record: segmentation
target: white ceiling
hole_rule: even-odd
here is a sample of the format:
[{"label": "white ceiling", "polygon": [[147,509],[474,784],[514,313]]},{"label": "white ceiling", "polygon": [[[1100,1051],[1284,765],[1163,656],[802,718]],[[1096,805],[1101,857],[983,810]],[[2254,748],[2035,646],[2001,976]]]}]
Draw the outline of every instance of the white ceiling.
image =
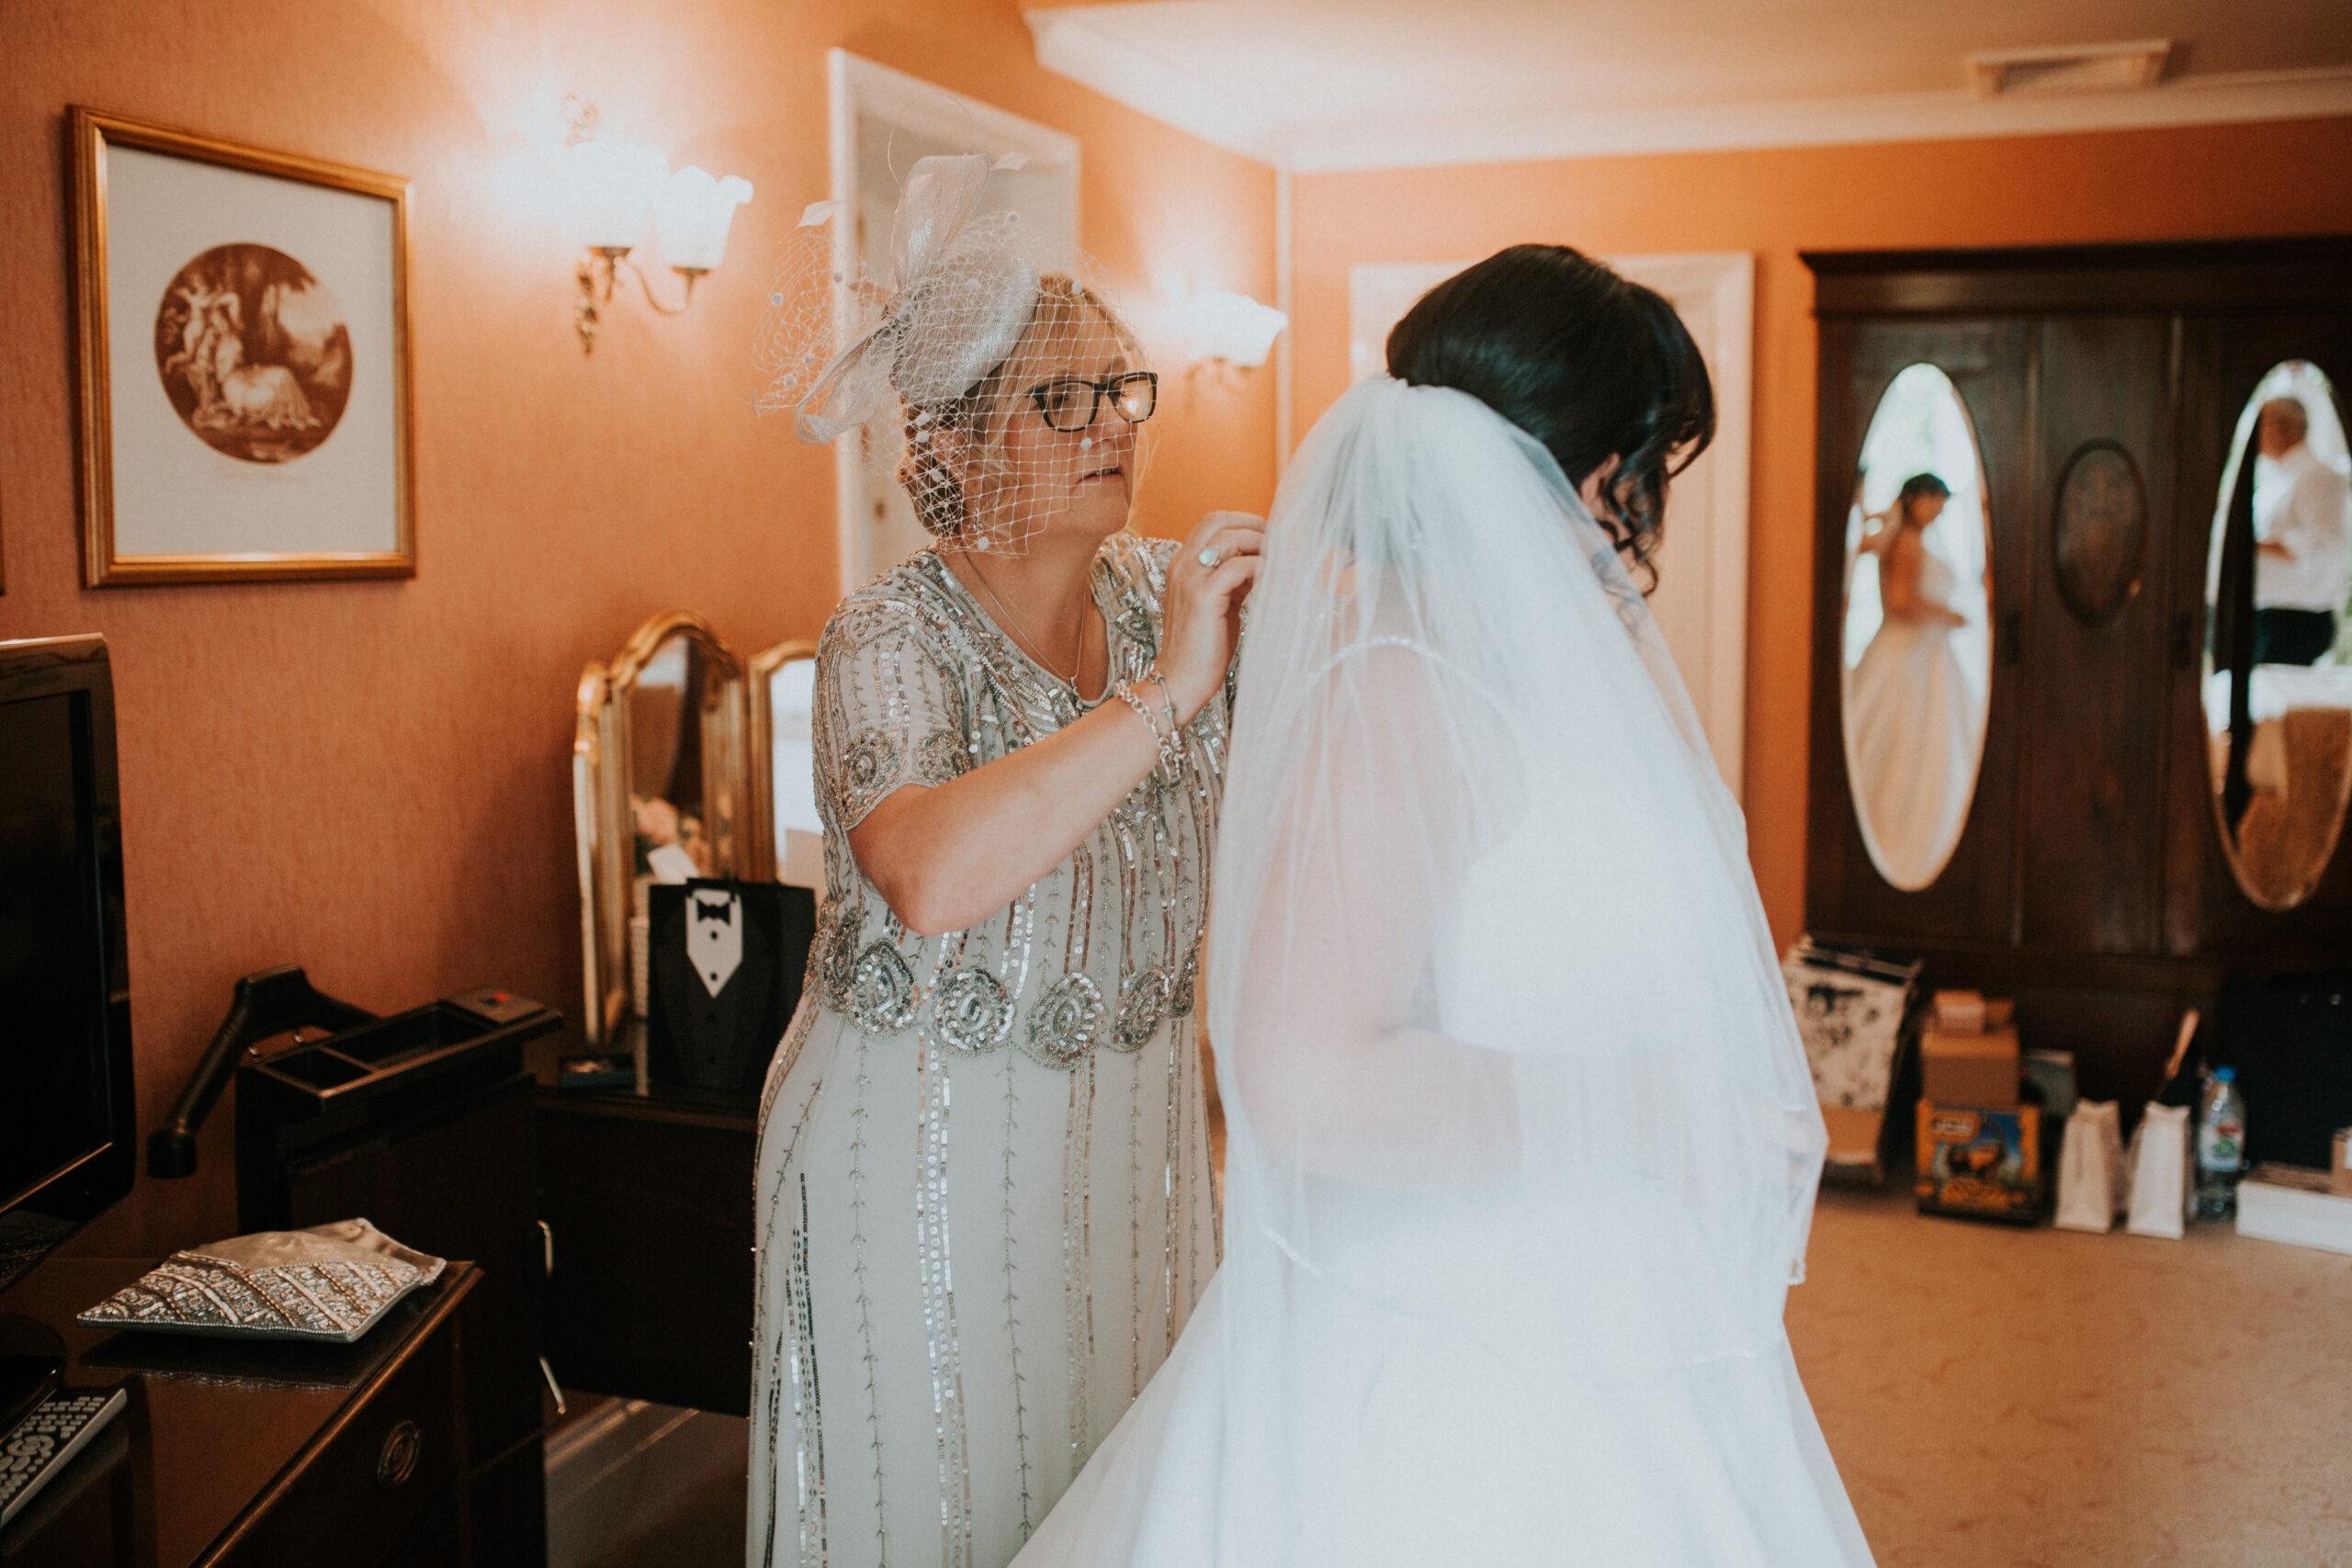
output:
[{"label": "white ceiling", "polygon": [[[1657,151],[1987,135],[2352,113],[2352,0],[1147,0],[1030,8],[1040,62],[1114,98],[1228,147],[1301,171]],[[1966,55],[1976,51],[2154,39],[2174,45],[2163,83],[2150,89],[1979,96],[1969,91]]]}]

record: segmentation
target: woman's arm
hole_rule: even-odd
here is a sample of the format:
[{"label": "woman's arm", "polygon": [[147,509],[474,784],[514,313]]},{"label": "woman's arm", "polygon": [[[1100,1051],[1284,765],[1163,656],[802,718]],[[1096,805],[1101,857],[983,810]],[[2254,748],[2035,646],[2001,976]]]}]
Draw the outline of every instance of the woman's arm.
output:
[{"label": "woman's arm", "polygon": [[[907,928],[923,936],[967,929],[1002,908],[1060,863],[1159,762],[1156,732],[1133,708],[1114,697],[1059,731],[939,786],[904,786],[876,804],[847,835],[860,867]],[[1204,520],[1170,567],[1160,670],[1181,723],[1187,722],[1221,685],[1231,653],[1231,617],[1257,571],[1261,529],[1222,513]],[[1227,554],[1215,570],[1201,567],[1193,554],[1214,536]],[[1160,695],[1156,682],[1140,682],[1141,694],[1156,709]]]},{"label": "woman's arm", "polygon": [[[924,936],[969,928],[1007,904],[1065,859],[1159,761],[1155,735],[1133,709],[1114,698],[1057,732],[937,787],[907,784],[879,802],[848,835],[854,854],[866,875],[909,930]],[[1147,685],[1144,693],[1156,702],[1156,688]]]},{"label": "woman's arm", "polygon": [[1953,626],[1965,626],[1968,620],[1948,605],[1924,593],[1919,587],[1926,550],[1916,531],[1906,530],[1884,555],[1882,578],[1882,603],[1887,616],[1897,620],[1936,622]]},{"label": "woman's arm", "polygon": [[[1238,1096],[1250,1127],[1272,1156],[1329,1178],[1399,1189],[1491,1179],[1515,1167],[1520,1156],[1517,1079],[1510,1056],[1438,1033],[1416,1021],[1418,993],[1473,847],[1464,795],[1462,712],[1453,705],[1478,703],[1417,652],[1381,647],[1334,674],[1349,711],[1321,717],[1322,737],[1284,761],[1298,784],[1285,807],[1289,818],[1268,847],[1268,874],[1246,916],[1253,926],[1235,975],[1213,977],[1237,987],[1232,1050]],[[1478,747],[1486,766],[1511,765],[1493,743]]]}]

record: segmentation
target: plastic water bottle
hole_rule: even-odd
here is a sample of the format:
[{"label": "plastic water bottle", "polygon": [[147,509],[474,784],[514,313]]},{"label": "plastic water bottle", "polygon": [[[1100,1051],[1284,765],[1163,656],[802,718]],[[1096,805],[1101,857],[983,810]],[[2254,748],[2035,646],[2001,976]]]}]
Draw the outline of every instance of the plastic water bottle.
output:
[{"label": "plastic water bottle", "polygon": [[2215,1067],[2202,1095],[2198,1125],[2197,1150],[2197,1213],[2202,1219],[2227,1219],[2234,1216],[2236,1204],[2235,1191],[2243,1166],[2245,1148],[2245,1108],[2233,1066]]}]

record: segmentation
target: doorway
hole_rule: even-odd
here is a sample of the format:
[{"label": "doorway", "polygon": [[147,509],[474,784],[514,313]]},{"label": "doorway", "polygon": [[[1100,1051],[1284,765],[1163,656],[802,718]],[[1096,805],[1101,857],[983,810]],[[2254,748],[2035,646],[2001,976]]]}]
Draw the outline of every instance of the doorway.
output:
[{"label": "doorway", "polygon": [[[978,152],[995,159],[1011,154],[1026,161],[990,178],[979,212],[1017,212],[1030,257],[1042,271],[1068,271],[1077,257],[1080,144],[1073,137],[838,49],[831,51],[832,195],[852,220],[837,226],[837,269],[846,274],[857,266],[886,286],[896,287],[889,265],[892,222],[904,176],[921,156]],[[842,593],[849,593],[931,542],[902,488],[891,479],[887,454],[857,444],[892,438],[893,432],[868,432],[836,444],[837,525]]]}]

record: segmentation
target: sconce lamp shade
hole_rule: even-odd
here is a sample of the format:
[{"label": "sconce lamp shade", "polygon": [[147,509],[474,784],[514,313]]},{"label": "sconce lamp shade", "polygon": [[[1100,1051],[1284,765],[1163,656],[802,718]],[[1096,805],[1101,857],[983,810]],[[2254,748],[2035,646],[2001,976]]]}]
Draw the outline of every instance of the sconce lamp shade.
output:
[{"label": "sconce lamp shade", "polygon": [[752,185],[737,175],[718,179],[698,167],[690,165],[669,177],[655,198],[654,209],[664,256],[673,267],[684,272],[704,273],[715,270],[721,262],[735,208],[752,199]]},{"label": "sconce lamp shade", "polygon": [[1261,367],[1275,339],[1287,325],[1287,315],[1243,295],[1220,290],[1193,294],[1183,302],[1186,332],[1193,358],[1222,360],[1238,367]]},{"label": "sconce lamp shade", "polygon": [[669,179],[667,158],[653,149],[622,141],[589,141],[571,146],[567,156],[565,179],[581,244],[592,249],[627,251],[642,243],[650,208]]}]

